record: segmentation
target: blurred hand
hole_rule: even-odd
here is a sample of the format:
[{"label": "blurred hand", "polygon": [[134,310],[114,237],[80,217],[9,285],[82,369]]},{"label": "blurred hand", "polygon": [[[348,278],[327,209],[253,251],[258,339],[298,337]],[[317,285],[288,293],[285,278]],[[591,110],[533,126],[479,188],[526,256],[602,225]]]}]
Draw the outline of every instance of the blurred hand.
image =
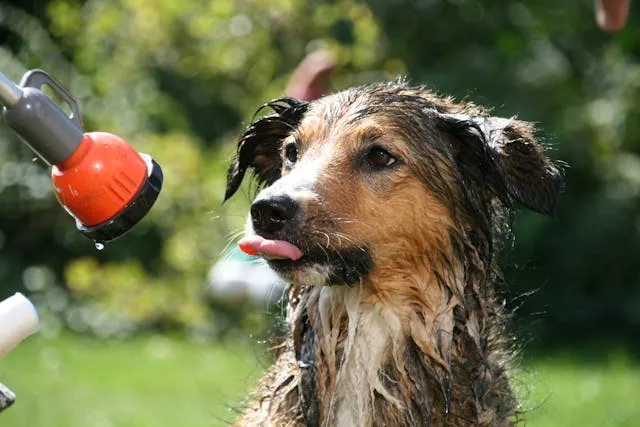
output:
[{"label": "blurred hand", "polygon": [[305,101],[311,101],[320,98],[330,90],[330,74],[337,64],[331,55],[328,51],[318,50],[306,56],[294,71],[289,80],[285,93],[288,96]]},{"label": "blurred hand", "polygon": [[597,24],[603,31],[611,33],[618,31],[625,25],[628,13],[628,6],[629,0],[595,0],[595,18]]}]

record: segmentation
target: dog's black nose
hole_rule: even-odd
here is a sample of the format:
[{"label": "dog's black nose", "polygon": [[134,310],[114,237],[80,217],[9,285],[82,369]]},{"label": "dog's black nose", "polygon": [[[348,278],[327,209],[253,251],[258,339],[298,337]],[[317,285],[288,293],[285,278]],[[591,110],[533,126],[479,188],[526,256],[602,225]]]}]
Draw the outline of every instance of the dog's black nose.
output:
[{"label": "dog's black nose", "polygon": [[269,234],[277,232],[284,228],[288,221],[294,218],[298,210],[298,205],[294,200],[287,196],[276,196],[258,200],[253,203],[250,210],[252,219],[253,226],[256,232],[260,232]]}]

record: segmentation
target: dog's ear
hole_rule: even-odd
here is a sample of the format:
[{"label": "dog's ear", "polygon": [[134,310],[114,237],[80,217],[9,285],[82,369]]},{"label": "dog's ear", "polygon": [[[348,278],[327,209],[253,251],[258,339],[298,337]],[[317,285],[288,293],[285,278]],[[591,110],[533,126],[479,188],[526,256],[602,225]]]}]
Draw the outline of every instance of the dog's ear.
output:
[{"label": "dog's ear", "polygon": [[554,211],[557,197],[563,186],[563,178],[560,169],[544,155],[543,148],[535,139],[533,127],[529,124],[519,120],[494,117],[481,117],[458,114],[439,114],[444,125],[450,129],[462,144],[457,151],[456,159],[476,171],[476,178],[486,185],[491,186],[501,199],[514,200],[528,208],[541,213],[550,214]]},{"label": "dog's ear", "polygon": [[[280,177],[282,162],[280,152],[282,140],[291,134],[297,127],[308,107],[307,103],[291,98],[282,98],[266,103],[258,109],[251,123],[240,137],[237,147],[237,152],[228,169],[226,190],[224,201],[228,200],[237,190],[241,184],[247,169],[252,169],[257,180],[259,186],[270,185]],[[254,120],[256,116],[267,107],[275,113]]]}]

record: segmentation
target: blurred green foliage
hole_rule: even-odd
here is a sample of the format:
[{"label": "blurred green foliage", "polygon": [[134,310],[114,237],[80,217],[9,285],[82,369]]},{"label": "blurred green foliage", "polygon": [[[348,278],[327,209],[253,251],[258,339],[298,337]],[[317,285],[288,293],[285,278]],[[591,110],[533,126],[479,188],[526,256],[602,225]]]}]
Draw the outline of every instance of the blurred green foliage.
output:
[{"label": "blurred green foliage", "polygon": [[248,195],[221,206],[227,158],[232,154],[234,137],[262,102],[281,95],[289,73],[307,52],[323,47],[334,53],[339,65],[333,82],[337,89],[404,74],[441,92],[495,107],[497,114],[538,122],[541,138],[553,147],[552,156],[566,162],[567,191],[562,197],[556,217],[551,219],[525,212],[517,217],[514,249],[505,257],[509,301],[518,308],[516,325],[542,346],[598,337],[630,340],[640,324],[640,70],[640,27],[633,13],[626,28],[616,36],[605,35],[595,27],[591,0],[537,1],[420,0],[322,1],[282,0],[199,0],[180,2],[169,0],[25,0],[0,3],[0,70],[17,80],[27,68],[45,68],[61,81],[82,104],[86,129],[114,132],[129,141],[138,150],[152,154],[165,171],[165,186],[154,210],[127,236],[99,252],[79,234],[53,197],[46,171],[4,126],[0,129],[0,298],[22,287],[31,292],[52,329],[58,323],[103,335],[126,335],[142,327],[181,329],[216,336],[219,312],[210,308],[203,297],[205,274],[243,222]]}]

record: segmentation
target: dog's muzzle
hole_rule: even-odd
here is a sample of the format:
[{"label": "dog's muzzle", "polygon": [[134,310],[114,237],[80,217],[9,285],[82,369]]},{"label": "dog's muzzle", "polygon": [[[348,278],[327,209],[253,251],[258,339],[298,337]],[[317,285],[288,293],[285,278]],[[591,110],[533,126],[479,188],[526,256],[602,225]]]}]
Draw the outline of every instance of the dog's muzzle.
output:
[{"label": "dog's muzzle", "polygon": [[239,247],[246,253],[264,257],[272,268],[289,280],[308,280],[312,282],[333,285],[341,284],[352,285],[365,277],[374,265],[367,246],[330,247],[328,242],[314,240],[315,235],[328,235],[328,233],[315,230],[313,222],[307,224],[303,207],[292,197],[281,192],[276,194],[270,193],[269,189],[258,196],[250,208],[251,222],[253,233],[240,240]]}]

